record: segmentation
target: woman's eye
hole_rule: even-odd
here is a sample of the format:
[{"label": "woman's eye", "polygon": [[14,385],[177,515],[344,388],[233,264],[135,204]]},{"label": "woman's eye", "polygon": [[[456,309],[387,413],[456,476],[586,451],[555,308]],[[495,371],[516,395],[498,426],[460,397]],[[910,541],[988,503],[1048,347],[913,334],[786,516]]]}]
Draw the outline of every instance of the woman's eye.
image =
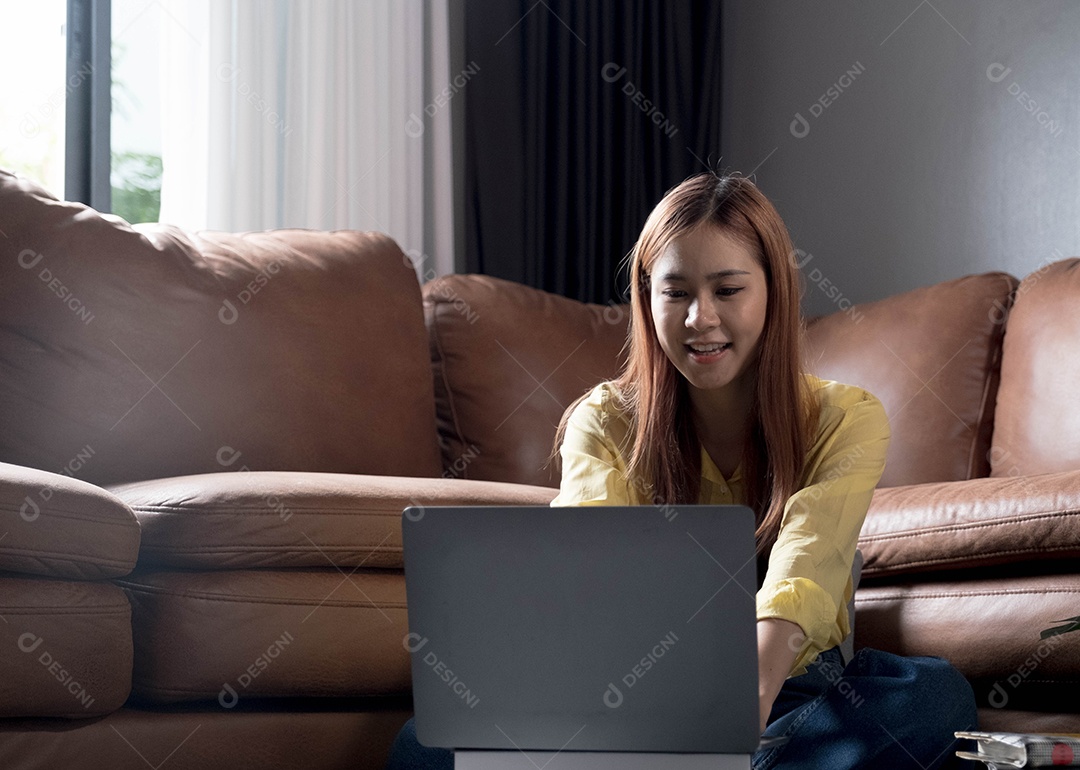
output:
[{"label": "woman's eye", "polygon": [[742,287],[726,287],[718,290],[718,294],[722,296],[729,297],[733,296],[742,290]]},{"label": "woman's eye", "polygon": [[678,290],[666,290],[662,292],[664,296],[672,298],[678,298],[684,295],[685,292]]}]

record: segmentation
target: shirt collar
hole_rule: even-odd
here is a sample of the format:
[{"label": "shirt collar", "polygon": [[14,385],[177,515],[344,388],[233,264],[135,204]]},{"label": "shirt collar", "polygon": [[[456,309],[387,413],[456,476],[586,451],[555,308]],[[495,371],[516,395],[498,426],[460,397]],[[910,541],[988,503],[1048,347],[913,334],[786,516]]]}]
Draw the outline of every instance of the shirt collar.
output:
[{"label": "shirt collar", "polygon": [[708,453],[702,445],[701,452],[701,465],[703,477],[710,481],[727,485],[733,484],[737,481],[741,480],[742,470],[742,462],[740,462],[734,471],[730,479],[725,479]]}]

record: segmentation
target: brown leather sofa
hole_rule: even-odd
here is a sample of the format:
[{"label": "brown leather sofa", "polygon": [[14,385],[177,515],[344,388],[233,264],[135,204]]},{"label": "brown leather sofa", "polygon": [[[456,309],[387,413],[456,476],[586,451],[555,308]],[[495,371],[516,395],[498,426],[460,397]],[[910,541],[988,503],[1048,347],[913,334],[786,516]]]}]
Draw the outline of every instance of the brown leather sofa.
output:
[{"label": "brown leather sofa", "polygon": [[[546,464],[557,420],[573,397],[617,371],[628,317],[625,307],[588,305],[494,278],[455,275],[420,283],[410,259],[385,235],[349,232],[187,233],[167,226],[129,226],[76,204],[58,202],[25,180],[0,172],[0,767],[9,768],[379,768],[411,704],[399,514],[407,504],[547,504],[556,493],[558,470]],[[1002,273],[972,276],[837,312],[809,324],[812,368],[821,375],[864,385],[881,397],[889,412],[894,442],[860,543],[866,562],[857,598],[856,644],[952,659],[980,691],[984,726],[1080,732],[1080,708],[1061,701],[1080,673],[1080,632],[1041,642],[1038,631],[1080,613],[1080,586],[1073,560],[1080,552],[1080,407],[1074,385],[1080,372],[1080,259],[1041,267],[1021,283]]]}]

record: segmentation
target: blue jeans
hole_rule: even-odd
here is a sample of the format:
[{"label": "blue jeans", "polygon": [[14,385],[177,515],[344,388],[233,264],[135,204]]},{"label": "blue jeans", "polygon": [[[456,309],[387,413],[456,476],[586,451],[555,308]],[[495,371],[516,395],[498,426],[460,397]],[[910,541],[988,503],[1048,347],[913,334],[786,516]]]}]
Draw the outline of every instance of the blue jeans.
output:
[{"label": "blue jeans", "polygon": [[[788,736],[787,744],[755,753],[752,762],[754,770],[957,770],[975,765],[955,758],[955,731],[977,729],[976,705],[970,684],[945,660],[933,657],[902,657],[871,649],[862,648],[845,668],[837,647],[822,653],[804,675],[788,679],[774,703],[765,736]],[[422,746],[417,740],[412,718],[398,734],[385,770],[452,770],[454,758],[449,750]]]}]

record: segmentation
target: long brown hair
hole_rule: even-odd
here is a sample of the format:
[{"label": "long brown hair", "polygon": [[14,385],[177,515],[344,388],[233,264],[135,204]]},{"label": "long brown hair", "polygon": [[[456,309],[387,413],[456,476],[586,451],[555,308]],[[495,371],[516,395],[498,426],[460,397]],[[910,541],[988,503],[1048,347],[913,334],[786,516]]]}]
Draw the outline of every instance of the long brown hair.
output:
[{"label": "long brown hair", "polygon": [[[631,321],[626,342],[627,360],[619,377],[612,382],[631,425],[626,447],[628,480],[656,504],[697,504],[700,495],[701,445],[691,418],[687,381],[665,355],[656,333],[650,299],[650,270],[671,243],[706,222],[745,243],[754,252],[767,278],[766,318],[760,342],[749,436],[743,451],[743,473],[747,502],[757,516],[756,542],[759,556],[767,556],[776,540],[786,500],[800,488],[806,456],[817,420],[818,406],[803,375],[801,350],[800,283],[790,236],[776,209],[752,182],[738,175],[722,176],[704,173],[689,178],[667,192],[650,214],[630,255]],[[554,453],[561,444],[569,416],[585,394],[567,408],[557,430]]]}]

